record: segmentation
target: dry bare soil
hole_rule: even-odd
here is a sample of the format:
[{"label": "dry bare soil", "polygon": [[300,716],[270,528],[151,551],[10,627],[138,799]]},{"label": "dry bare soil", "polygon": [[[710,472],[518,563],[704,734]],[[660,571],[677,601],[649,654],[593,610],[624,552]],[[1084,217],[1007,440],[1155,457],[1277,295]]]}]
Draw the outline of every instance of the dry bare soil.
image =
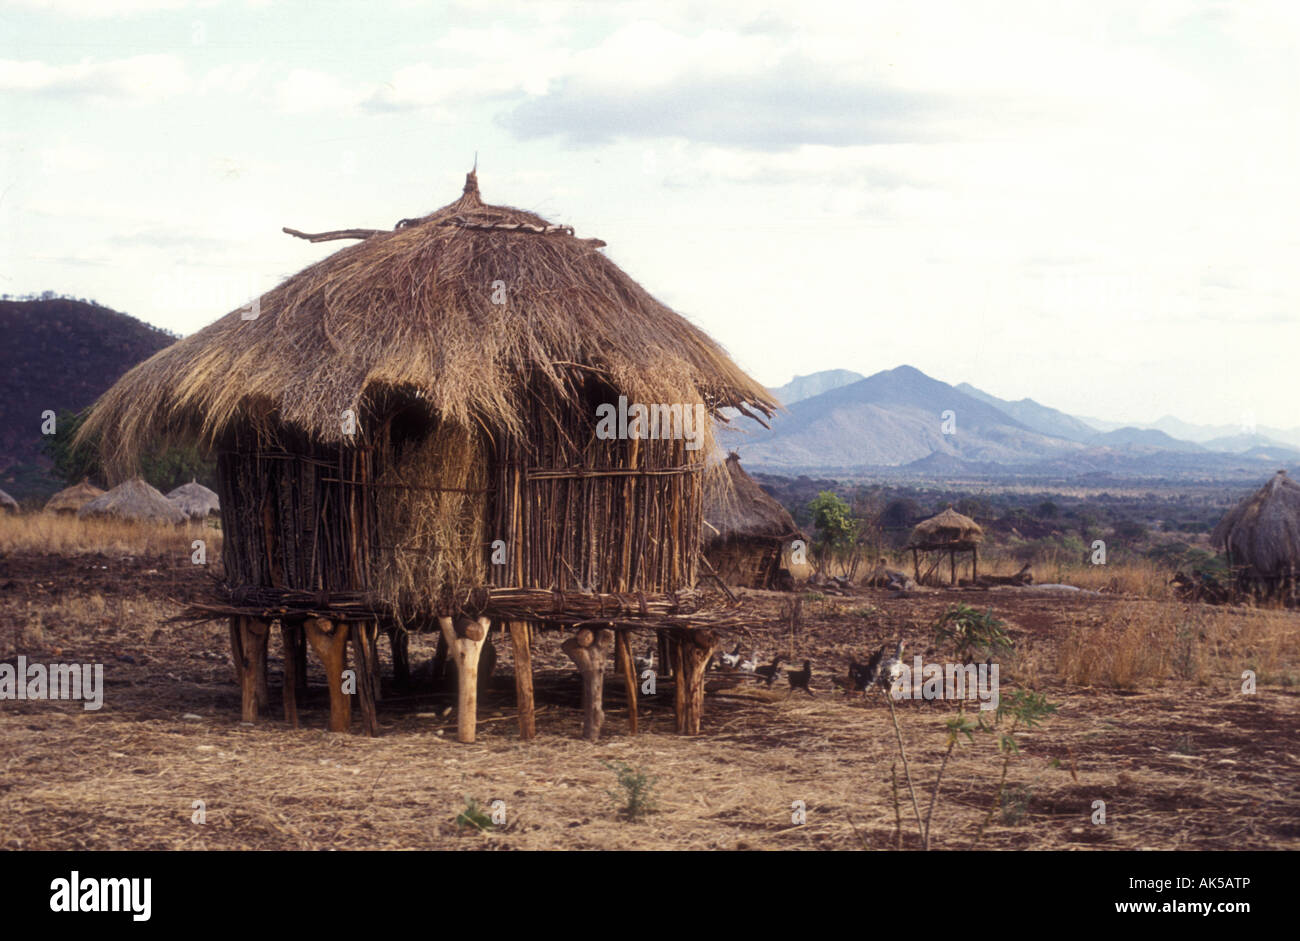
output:
[{"label": "dry bare soil", "polygon": [[[700,738],[674,734],[669,686],[642,701],[642,732],[628,735],[618,681],[608,680],[606,732],[594,746],[580,739],[577,676],[552,633],[538,639],[538,739],[521,744],[514,720],[509,643],[496,642],[500,660],[494,686],[480,701],[479,743],[456,744],[450,694],[428,690],[399,698],[387,688],[378,738],[326,734],[327,700],[315,662],[301,731],[289,729],[274,711],[254,726],[241,725],[225,624],[167,624],[180,602],[201,592],[209,574],[182,553],[49,555],[17,549],[0,557],[0,660],[105,663],[106,695],[99,712],[68,702],[0,701],[0,847],[8,849],[891,849],[917,845],[917,827],[888,704],[879,696],[853,698],[831,684],[849,660],[902,634],[916,653],[929,648],[937,615],[960,600],[1005,619],[1017,649],[1003,664],[1003,696],[1021,685],[1044,693],[1060,709],[1038,727],[1021,732],[998,800],[1003,763],[992,734],[960,739],[947,766],[933,817],[933,847],[1231,849],[1300,847],[1300,613],[1220,609],[1102,594],[1067,596],[1015,590],[931,592],[901,599],[866,589],[852,597],[806,598],[801,629],[793,635],[777,621],[788,596],[747,591],[743,600],[767,623],[728,643],[813,661],[813,696],[787,693],[784,675],[769,692],[751,681],[712,682]],[[922,817],[944,752],[955,704],[900,703],[898,718]],[[658,811],[636,822],[619,816],[613,761],[654,776]],[[506,825],[489,833],[458,827],[454,820],[470,800],[505,802]],[[1253,696],[1240,692],[1242,670],[1255,669],[1261,685]],[[433,656],[431,637],[413,643],[414,662]],[[272,698],[278,700],[279,650],[272,642]],[[1095,801],[1105,801],[1106,824],[1091,823]],[[902,790],[897,811],[890,779],[895,768]],[[204,802],[206,822],[193,823],[195,800]],[[806,823],[792,820],[797,800],[806,808]],[[981,839],[976,832],[991,808],[995,810]]]}]

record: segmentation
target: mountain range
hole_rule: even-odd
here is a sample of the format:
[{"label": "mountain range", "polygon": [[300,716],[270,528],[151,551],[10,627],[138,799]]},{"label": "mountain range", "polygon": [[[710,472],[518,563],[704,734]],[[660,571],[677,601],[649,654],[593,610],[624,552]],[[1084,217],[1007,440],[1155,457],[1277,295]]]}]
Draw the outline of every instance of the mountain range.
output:
[{"label": "mountain range", "polygon": [[805,472],[904,471],[926,475],[1000,474],[1067,476],[1110,473],[1137,476],[1256,476],[1284,463],[1300,461],[1300,450],[1274,437],[1257,434],[1215,435],[1213,426],[1168,425],[1202,429],[1201,441],[1186,440],[1157,427],[1138,427],[1085,420],[1026,398],[1014,401],[1001,399],[966,383],[950,385],[907,365],[866,377],[844,369],[798,377],[772,391],[787,407],[772,420],[770,430],[724,435],[723,442],[739,451],[747,466],[780,473]]}]

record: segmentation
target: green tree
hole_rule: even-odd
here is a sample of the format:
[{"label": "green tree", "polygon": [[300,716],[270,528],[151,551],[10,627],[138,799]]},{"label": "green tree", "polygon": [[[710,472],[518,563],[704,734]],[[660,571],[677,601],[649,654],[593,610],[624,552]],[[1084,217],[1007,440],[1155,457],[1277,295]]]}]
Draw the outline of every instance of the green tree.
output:
[{"label": "green tree", "polygon": [[[53,473],[68,486],[86,478],[105,486],[107,478],[99,458],[98,449],[91,442],[75,448],[73,440],[86,415],[63,410],[56,416],[56,434],[44,437],[41,448],[54,464]],[[141,455],[140,474],[147,482],[165,492],[193,480],[214,488],[216,480],[215,464],[192,445],[156,448]]]},{"label": "green tree", "polygon": [[814,543],[814,560],[819,571],[823,571],[828,561],[852,547],[857,533],[857,522],[852,515],[849,504],[832,491],[822,491],[809,505],[815,532]]}]

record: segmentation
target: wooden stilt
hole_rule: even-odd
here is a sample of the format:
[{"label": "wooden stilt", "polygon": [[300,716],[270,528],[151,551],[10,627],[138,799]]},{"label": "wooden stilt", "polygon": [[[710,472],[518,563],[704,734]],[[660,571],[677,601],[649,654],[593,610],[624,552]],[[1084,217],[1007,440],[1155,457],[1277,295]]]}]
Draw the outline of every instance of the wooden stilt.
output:
[{"label": "wooden stilt", "polygon": [[269,700],[266,677],[267,647],[269,624],[261,618],[239,617],[239,638],[241,655],[241,677],[242,721],[252,722],[267,705]]},{"label": "wooden stilt", "polygon": [[449,653],[454,659],[457,667],[458,687],[458,706],[457,710],[458,740],[463,743],[473,743],[475,739],[477,718],[477,697],[479,656],[490,629],[491,621],[487,618],[472,619],[464,617],[439,617],[439,625]]},{"label": "wooden stilt", "polygon": [[913,548],[912,552],[914,563],[914,579],[919,585],[921,580],[919,568],[919,557],[917,548]]},{"label": "wooden stilt", "polygon": [[307,639],[323,665],[330,697],[330,730],[334,732],[348,732],[351,722],[351,696],[342,690],[342,674],[346,664],[346,649],[350,626],[345,622],[337,623],[325,618],[309,618],[304,623]]},{"label": "wooden stilt", "polygon": [[299,728],[299,719],[297,705],[297,690],[298,648],[302,626],[280,621],[283,665],[282,699],[285,721],[295,729]]},{"label": "wooden stilt", "polygon": [[595,630],[584,628],[563,642],[562,649],[576,665],[582,678],[582,702],[584,715],[583,737],[593,742],[598,740],[604,719],[603,704],[603,685],[605,658],[614,640],[614,632],[607,628]]},{"label": "wooden stilt", "polygon": [[308,646],[304,627],[300,622],[295,628],[293,636],[294,642],[294,656],[296,661],[294,678],[295,682],[295,692],[299,700],[305,700],[308,690],[307,652]]},{"label": "wooden stilt", "polygon": [[634,655],[631,647],[629,631],[621,630],[616,633],[616,668],[622,677],[625,689],[628,709],[628,727],[631,734],[638,733],[638,688],[639,678],[636,674]]},{"label": "wooden stilt", "polygon": [[243,667],[244,657],[242,648],[240,623],[242,619],[238,616],[231,616],[229,620],[229,626],[232,654],[232,658],[234,677],[234,682],[242,688]]},{"label": "wooden stilt", "polygon": [[512,644],[520,738],[526,741],[534,738],[536,734],[534,694],[530,644],[530,631],[528,622],[517,621],[508,623]]},{"label": "wooden stilt", "polygon": [[978,579],[978,547],[972,549],[972,581]]},{"label": "wooden stilt", "polygon": [[669,631],[660,630],[656,632],[658,649],[657,653],[658,673],[657,680],[662,681],[672,678],[675,674],[673,656],[671,648],[673,642]]},{"label": "wooden stilt", "polygon": [[404,629],[394,625],[387,628],[394,669],[394,681],[397,688],[404,692],[409,690],[411,682],[409,654],[409,633]]},{"label": "wooden stilt", "polygon": [[367,658],[370,671],[371,680],[370,684],[373,695],[374,703],[382,702],[381,673],[378,652],[378,635],[379,627],[377,621],[371,621],[359,626],[363,629],[366,643]]},{"label": "wooden stilt", "polygon": [[955,558],[955,550],[950,550],[950,586],[955,586],[957,581]]},{"label": "wooden stilt", "polygon": [[362,716],[363,726],[370,737],[378,735],[377,702],[374,638],[371,632],[374,628],[373,622],[362,622],[352,626],[351,637],[356,667],[356,685],[358,702]]},{"label": "wooden stilt", "polygon": [[707,666],[717,647],[717,638],[711,631],[704,629],[681,631],[675,644],[678,673],[675,685],[675,698],[677,730],[685,734],[699,734],[703,710],[703,695]]}]

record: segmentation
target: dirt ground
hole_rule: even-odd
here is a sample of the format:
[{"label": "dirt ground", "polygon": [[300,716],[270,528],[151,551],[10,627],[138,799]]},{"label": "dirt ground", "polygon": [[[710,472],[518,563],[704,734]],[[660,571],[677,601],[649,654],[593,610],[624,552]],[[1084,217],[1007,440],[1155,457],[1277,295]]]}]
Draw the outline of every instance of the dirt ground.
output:
[{"label": "dirt ground", "polygon": [[[241,725],[225,624],[167,624],[183,600],[199,596],[210,573],[181,557],[11,555],[0,560],[0,660],[105,664],[104,708],[89,712],[76,702],[0,701],[0,848],[26,849],[887,849],[902,845],[918,846],[916,815],[925,816],[956,704],[901,702],[896,711],[919,805],[912,809],[888,703],[881,696],[851,697],[832,683],[854,657],[903,635],[916,654],[928,650],[936,617],[957,601],[993,611],[1007,623],[1017,651],[1002,669],[1002,695],[1022,684],[1046,694],[1059,710],[1034,729],[1016,733],[1021,750],[1006,765],[1006,786],[997,798],[1003,763],[991,733],[960,740],[946,767],[932,822],[933,848],[1283,849],[1300,847],[1300,698],[1294,682],[1300,613],[1281,615],[1286,635],[1255,695],[1242,695],[1240,675],[1250,653],[1220,647],[1195,679],[1166,678],[1125,687],[1066,685],[1057,669],[1065,637],[1106,639],[1105,625],[1154,604],[1199,623],[1187,606],[1095,594],[1063,595],[1015,590],[943,591],[898,598],[869,589],[848,597],[805,596],[801,629],[792,637],[776,616],[791,596],[745,591],[757,626],[723,643],[813,662],[813,695],[718,678],[706,699],[703,735],[689,738],[674,734],[669,683],[642,701],[642,733],[628,735],[618,680],[607,679],[605,732],[597,745],[582,741],[577,673],[559,651],[560,635],[541,635],[537,650],[538,738],[521,744],[514,717],[509,643],[497,642],[499,664],[493,687],[480,700],[479,742],[457,744],[451,694],[426,689],[400,698],[386,686],[379,738],[325,733],[329,705],[315,661],[301,731],[280,720],[278,642],[271,649],[272,713],[251,726]],[[613,761],[655,777],[656,812],[634,822],[619,815]],[[504,802],[506,825],[487,832],[456,826],[468,800]],[[433,656],[432,638],[414,640],[414,664]],[[1092,823],[1095,801],[1105,801],[1106,824]],[[897,772],[902,795],[895,804],[890,771]]]}]

